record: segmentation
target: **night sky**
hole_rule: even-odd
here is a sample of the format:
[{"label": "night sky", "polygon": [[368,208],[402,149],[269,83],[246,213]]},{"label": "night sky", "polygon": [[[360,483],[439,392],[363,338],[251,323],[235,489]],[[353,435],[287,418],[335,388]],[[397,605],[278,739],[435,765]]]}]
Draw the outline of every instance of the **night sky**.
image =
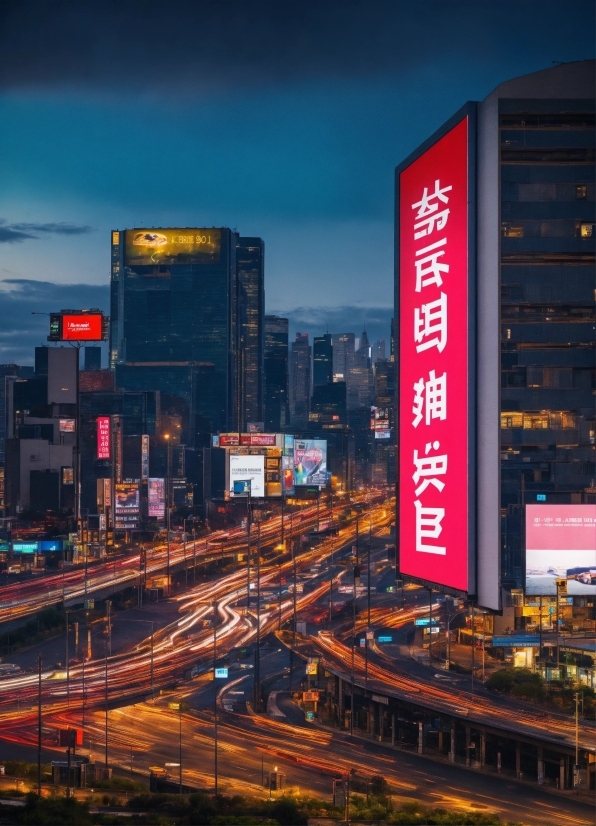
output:
[{"label": "night sky", "polygon": [[229,226],[266,240],[266,312],[289,315],[293,332],[360,332],[365,324],[370,338],[388,338],[393,301],[393,168],[468,99],[483,99],[496,85],[512,77],[594,55],[594,3],[590,0],[380,0],[205,0],[157,2],[72,0],[3,0],[0,17],[0,362],[32,363],[32,347],[45,341],[48,320],[29,313],[71,307],[108,306],[109,230],[137,226]]}]

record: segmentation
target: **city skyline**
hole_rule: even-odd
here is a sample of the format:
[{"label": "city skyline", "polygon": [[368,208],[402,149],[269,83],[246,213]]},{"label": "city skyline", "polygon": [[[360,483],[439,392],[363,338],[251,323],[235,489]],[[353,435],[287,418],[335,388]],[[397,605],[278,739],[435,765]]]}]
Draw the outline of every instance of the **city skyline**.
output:
[{"label": "city skyline", "polygon": [[[54,306],[108,306],[109,252],[106,240],[110,228],[130,226],[228,226],[265,240],[267,251],[266,313],[290,318],[290,334],[359,331],[365,323],[373,339],[385,337],[392,311],[392,168],[467,99],[483,99],[496,85],[512,77],[592,55],[591,4],[580,2],[573,17],[564,14],[561,0],[515,5],[516,29],[509,28],[506,3],[497,9],[463,1],[448,10],[435,3],[431,23],[424,11],[381,1],[371,7],[355,1],[339,15],[334,1],[316,14],[314,5],[302,3],[300,16],[287,6],[260,28],[236,11],[228,42],[211,44],[204,54],[181,58],[176,39],[187,36],[177,25],[168,30],[150,71],[130,58],[155,36],[157,5],[139,21],[130,4],[117,34],[105,29],[99,4],[91,4],[78,17],[66,3],[46,22],[53,34],[51,48],[38,35],[43,4],[29,3],[38,13],[22,19],[3,48],[0,69],[2,118],[10,126],[0,138],[3,190],[0,200],[0,247],[4,255],[0,275],[0,362],[20,362],[25,351],[44,340],[43,320],[30,315],[30,309],[44,311],[49,299]],[[116,61],[105,61],[101,47],[112,38],[128,38]],[[201,21],[205,31],[221,22],[215,3]],[[95,26],[93,57],[82,47],[89,25]],[[256,37],[254,48],[236,49],[246,31]],[[7,33],[17,10],[7,13]],[[266,6],[255,3],[255,20]],[[434,83],[438,65],[443,83]]]}]

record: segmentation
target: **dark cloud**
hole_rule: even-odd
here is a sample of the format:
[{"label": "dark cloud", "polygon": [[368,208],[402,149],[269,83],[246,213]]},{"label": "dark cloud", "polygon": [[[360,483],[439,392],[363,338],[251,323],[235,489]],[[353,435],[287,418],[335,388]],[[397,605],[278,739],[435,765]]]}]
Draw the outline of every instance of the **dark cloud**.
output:
[{"label": "dark cloud", "polygon": [[294,338],[296,332],[308,333],[312,342],[314,335],[319,336],[326,332],[334,334],[345,333],[353,333],[359,337],[365,328],[370,341],[385,339],[387,346],[386,351],[389,353],[390,326],[393,315],[393,308],[388,306],[373,307],[354,305],[346,305],[337,307],[310,307],[306,306],[298,307],[288,310],[272,311],[268,309],[268,313],[288,318],[290,323],[290,341]]},{"label": "dark cloud", "polygon": [[48,313],[67,308],[71,309],[96,308],[108,311],[109,299],[109,287],[80,284],[58,284],[27,279],[2,279],[0,283],[0,363],[32,364],[34,356],[34,347],[46,343],[49,325],[49,317],[42,315],[36,315],[32,313]]},{"label": "dark cloud", "polygon": [[0,75],[6,88],[63,85],[86,87],[129,86],[165,90],[170,97],[186,91],[216,91],[232,82],[243,86],[323,76],[357,78],[419,67],[450,54],[470,64],[502,54],[516,55],[522,47],[526,52],[556,34],[562,42],[577,36],[576,20],[582,20],[586,49],[591,53],[594,12],[592,0],[576,0],[571,14],[566,0],[503,0],[497,3],[474,0],[424,0],[222,0],[78,0],[4,0],[0,21]]},{"label": "dark cloud", "polygon": [[34,239],[39,239],[40,234],[77,235],[86,234],[93,231],[93,228],[87,225],[77,225],[64,222],[56,223],[13,223],[9,224],[4,220],[0,218],[0,243],[14,243]]}]

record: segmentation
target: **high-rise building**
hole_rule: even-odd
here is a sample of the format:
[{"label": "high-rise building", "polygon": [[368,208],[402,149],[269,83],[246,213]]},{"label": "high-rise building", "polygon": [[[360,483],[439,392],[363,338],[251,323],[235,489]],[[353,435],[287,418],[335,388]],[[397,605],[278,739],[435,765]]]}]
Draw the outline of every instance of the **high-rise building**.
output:
[{"label": "high-rise building", "polygon": [[265,427],[267,432],[281,432],[289,423],[288,376],[288,351],[289,347],[288,334],[288,319],[275,316],[265,316],[265,345],[264,368],[265,379],[264,406]]},{"label": "high-rise building", "polygon": [[373,366],[377,360],[384,360],[386,357],[386,343],[385,339],[378,339],[372,347],[372,355],[371,357]]},{"label": "high-rise building", "polygon": [[[569,538],[553,537],[545,526],[538,547],[526,547],[526,537],[538,526],[591,521],[590,508],[570,513],[569,508],[596,504],[595,311],[595,63],[591,60],[560,65],[502,83],[483,102],[470,102],[397,168],[398,248],[396,260],[396,311],[400,313],[397,337],[400,388],[399,427],[400,462],[398,559],[403,573],[476,594],[480,604],[496,611],[503,607],[503,590],[527,588],[529,551],[533,551],[536,595],[558,595],[555,577],[568,576],[573,610],[594,609],[594,596],[585,597],[573,574],[582,571]],[[419,496],[412,470],[425,445],[440,446],[444,465],[440,497]],[[467,538],[453,529],[457,519],[470,530]],[[429,574],[428,552],[439,554]],[[458,586],[450,573],[461,564]],[[435,517],[431,534],[426,517]]]},{"label": "high-rise building", "polygon": [[366,331],[364,330],[359,340],[355,355],[355,366],[360,367],[366,367],[370,368],[371,364],[371,348]]},{"label": "high-rise building", "polygon": [[236,396],[238,407],[237,417],[239,429],[245,430],[248,422],[263,422],[264,338],[264,312],[265,302],[264,279],[264,241],[259,237],[239,237],[236,246],[237,296],[237,376],[238,388]]},{"label": "high-rise building", "polygon": [[290,417],[292,427],[303,428],[308,426],[310,405],[311,385],[311,348],[307,334],[296,333],[296,338],[291,347],[290,366]]},{"label": "high-rise building", "polygon": [[333,351],[333,373],[336,379],[348,382],[348,376],[350,369],[354,366],[355,350],[355,337],[353,333],[345,333],[331,335]]},{"label": "high-rise building", "polygon": [[[262,404],[262,353],[263,277],[263,242],[259,239],[242,239],[228,228],[163,228],[112,231],[111,316],[110,362],[116,372],[116,387],[132,391],[160,391],[163,412],[182,416],[184,443],[193,446],[207,445],[210,432],[239,428],[244,414],[254,416]],[[239,360],[247,366],[241,383],[238,378]],[[239,270],[237,263],[238,245],[241,262]]]},{"label": "high-rise building", "polygon": [[332,382],[334,373],[333,364],[333,352],[332,337],[329,333],[319,337],[315,337],[313,343],[313,387],[324,385]]},{"label": "high-rise building", "polygon": [[84,346],[84,371],[97,371],[101,370],[101,347],[97,346]]},{"label": "high-rise building", "polygon": [[[495,285],[492,311],[500,317],[500,377],[491,373],[492,381],[500,379],[500,431],[489,434],[500,443],[500,506],[502,538],[502,572],[504,583],[519,587],[524,583],[524,507],[532,502],[573,503],[596,501],[593,491],[596,471],[594,379],[595,357],[594,298],[595,225],[594,154],[595,138],[594,61],[565,64],[501,84],[482,104],[487,131],[483,150],[492,157],[480,195],[479,208],[489,207],[500,224],[500,238],[491,237],[490,265],[498,276],[500,294]],[[479,260],[479,266],[489,266],[489,259]]]}]

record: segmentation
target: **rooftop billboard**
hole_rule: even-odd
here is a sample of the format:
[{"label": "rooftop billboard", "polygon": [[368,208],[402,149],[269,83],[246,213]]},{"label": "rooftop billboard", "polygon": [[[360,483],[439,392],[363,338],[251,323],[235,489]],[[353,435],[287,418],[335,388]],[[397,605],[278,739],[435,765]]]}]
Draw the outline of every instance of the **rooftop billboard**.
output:
[{"label": "rooftop billboard", "polygon": [[129,267],[166,264],[216,263],[220,260],[221,242],[221,231],[217,229],[191,228],[154,228],[139,230],[125,230],[125,265]]},{"label": "rooftop billboard", "polygon": [[546,505],[527,505],[525,525],[526,541],[526,566],[525,589],[527,595],[557,595],[557,579],[567,579],[567,595],[596,595],[596,505]]},{"label": "rooftop billboard", "polygon": [[236,495],[234,487],[234,482],[250,480],[251,484],[251,488],[250,493],[253,498],[265,496],[265,456],[261,455],[239,455],[231,454],[229,457],[229,485],[228,489],[232,497]]},{"label": "rooftop billboard", "polygon": [[460,115],[397,169],[397,205],[398,209],[396,311],[398,321],[399,433],[398,563],[400,573],[418,580],[464,592],[475,591],[474,500],[474,409],[474,322],[472,210],[469,205],[474,186],[470,160],[474,135],[470,114]]}]

